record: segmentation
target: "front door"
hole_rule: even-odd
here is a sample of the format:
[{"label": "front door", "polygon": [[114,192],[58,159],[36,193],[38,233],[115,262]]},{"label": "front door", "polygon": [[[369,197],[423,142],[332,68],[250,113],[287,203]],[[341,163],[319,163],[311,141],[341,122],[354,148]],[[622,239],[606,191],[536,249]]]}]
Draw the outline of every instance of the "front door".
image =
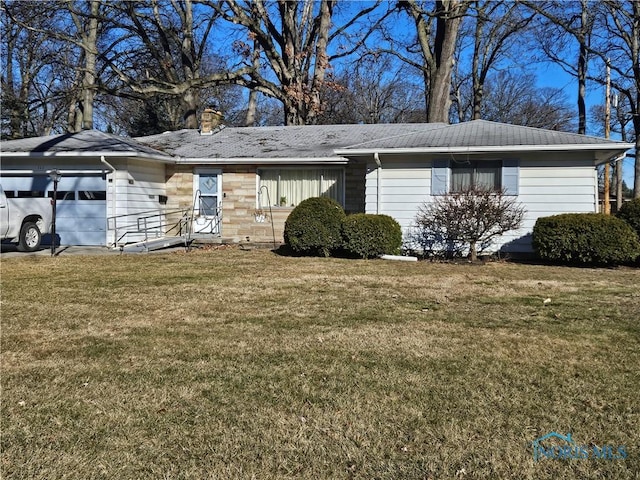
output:
[{"label": "front door", "polygon": [[220,234],[221,210],[221,171],[199,171],[194,174],[194,186],[196,189],[195,197],[194,220],[194,233],[201,233]]}]

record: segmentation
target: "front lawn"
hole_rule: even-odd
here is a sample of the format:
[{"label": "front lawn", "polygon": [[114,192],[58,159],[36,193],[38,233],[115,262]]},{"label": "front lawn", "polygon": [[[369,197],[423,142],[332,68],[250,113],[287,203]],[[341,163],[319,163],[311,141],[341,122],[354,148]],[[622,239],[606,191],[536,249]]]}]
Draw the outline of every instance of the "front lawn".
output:
[{"label": "front lawn", "polygon": [[[640,465],[640,269],[582,269],[500,263],[469,265],[281,257],[267,251],[230,249],[146,255],[35,257],[1,259],[2,478],[21,479],[246,479],[637,478]],[[573,435],[576,457],[584,448],[588,458],[534,460],[533,440],[551,432]]]}]

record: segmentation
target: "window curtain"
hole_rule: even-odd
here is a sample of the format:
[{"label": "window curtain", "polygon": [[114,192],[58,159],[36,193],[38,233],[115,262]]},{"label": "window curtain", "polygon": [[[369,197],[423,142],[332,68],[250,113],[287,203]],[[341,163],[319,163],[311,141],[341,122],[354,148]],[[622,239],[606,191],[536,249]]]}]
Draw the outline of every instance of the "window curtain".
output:
[{"label": "window curtain", "polygon": [[269,200],[263,186],[267,187],[272,206],[295,206],[303,200],[313,197],[324,196],[331,198],[341,203],[343,187],[343,175],[341,170],[331,169],[318,170],[314,169],[283,169],[281,170],[264,170],[260,172],[260,207],[267,207]]},{"label": "window curtain", "polygon": [[478,167],[476,171],[476,175],[474,184],[478,187],[485,188],[489,188],[494,189],[499,188],[500,184],[499,180],[500,176],[500,169],[493,167]]},{"label": "window curtain", "polygon": [[481,188],[499,189],[501,186],[501,161],[477,161],[467,165],[461,166],[453,165],[451,172],[452,186],[451,191],[458,192],[473,186]]},{"label": "window curtain", "polygon": [[458,192],[471,187],[473,180],[473,168],[452,168],[452,184],[451,188],[453,192]]},{"label": "window curtain", "polygon": [[269,201],[273,205],[277,205],[279,200],[278,193],[278,184],[279,170],[265,170],[260,172],[259,204],[260,208],[266,208],[270,206]]},{"label": "window curtain", "polygon": [[332,170],[326,169],[321,171],[320,188],[320,194],[321,196],[330,198],[342,204],[343,182],[342,170]]}]

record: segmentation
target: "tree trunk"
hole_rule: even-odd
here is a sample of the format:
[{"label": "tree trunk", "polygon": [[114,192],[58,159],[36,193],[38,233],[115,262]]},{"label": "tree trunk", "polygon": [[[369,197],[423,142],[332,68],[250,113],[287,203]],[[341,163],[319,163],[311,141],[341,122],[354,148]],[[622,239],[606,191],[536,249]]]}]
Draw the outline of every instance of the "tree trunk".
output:
[{"label": "tree trunk", "polygon": [[577,98],[579,120],[578,129],[578,133],[584,135],[586,132],[586,105],[585,101],[586,91],[586,83],[588,59],[588,49],[586,36],[590,30],[589,24],[587,0],[581,0],[581,24],[580,33],[576,36],[579,43],[579,53],[577,74],[578,84],[578,100]]},{"label": "tree trunk", "polygon": [[477,260],[477,246],[475,241],[471,241],[470,244],[470,261],[472,262],[476,262]]},{"label": "tree trunk", "polygon": [[199,97],[195,89],[188,89],[183,94],[181,98],[181,103],[183,115],[183,128],[188,129],[199,129],[197,112],[199,105]]},{"label": "tree trunk", "polygon": [[285,125],[292,126],[306,125],[306,119],[304,114],[301,110],[300,102],[292,101],[284,101],[284,107]]},{"label": "tree trunk", "polygon": [[441,0],[436,2],[436,32],[434,44],[434,52],[435,66],[431,76],[430,89],[430,100],[427,115],[427,122],[449,123],[449,110],[451,103],[451,80],[457,36],[462,19],[462,15],[467,6],[461,4],[459,0]]},{"label": "tree trunk", "polygon": [[474,38],[474,51],[472,61],[472,75],[473,105],[472,120],[477,120],[481,119],[481,108],[483,93],[483,85],[480,80],[480,62],[481,42],[484,28],[484,21],[483,19],[484,11],[478,11]]},{"label": "tree trunk", "polygon": [[[247,111],[245,122],[245,126],[250,127],[255,125],[256,121],[257,107],[258,95],[258,91],[254,89],[250,90],[248,102]],[[254,45],[252,55],[252,66],[256,72],[259,71],[260,65],[260,47],[258,42],[254,40]]]},{"label": "tree trunk", "polygon": [[75,116],[73,124],[70,123],[71,128],[76,132],[84,129],[93,129],[93,104],[95,95],[96,69],[96,63],[98,51],[97,41],[98,37],[99,17],[101,2],[100,0],[91,0],[90,7],[90,13],[81,17],[75,12],[73,3],[68,0],[70,14],[75,26],[82,50],[83,61],[79,69],[83,72],[81,76],[81,90],[78,101],[78,107],[75,111]]}]

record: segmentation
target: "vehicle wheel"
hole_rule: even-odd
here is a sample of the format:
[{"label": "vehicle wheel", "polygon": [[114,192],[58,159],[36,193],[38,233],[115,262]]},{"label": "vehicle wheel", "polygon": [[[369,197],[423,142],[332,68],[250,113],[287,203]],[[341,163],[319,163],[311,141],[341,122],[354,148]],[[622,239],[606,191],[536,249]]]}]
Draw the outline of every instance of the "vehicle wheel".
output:
[{"label": "vehicle wheel", "polygon": [[31,222],[25,222],[22,227],[20,233],[19,237],[18,250],[25,252],[31,252],[37,250],[40,246],[42,238],[41,232],[35,223]]}]

